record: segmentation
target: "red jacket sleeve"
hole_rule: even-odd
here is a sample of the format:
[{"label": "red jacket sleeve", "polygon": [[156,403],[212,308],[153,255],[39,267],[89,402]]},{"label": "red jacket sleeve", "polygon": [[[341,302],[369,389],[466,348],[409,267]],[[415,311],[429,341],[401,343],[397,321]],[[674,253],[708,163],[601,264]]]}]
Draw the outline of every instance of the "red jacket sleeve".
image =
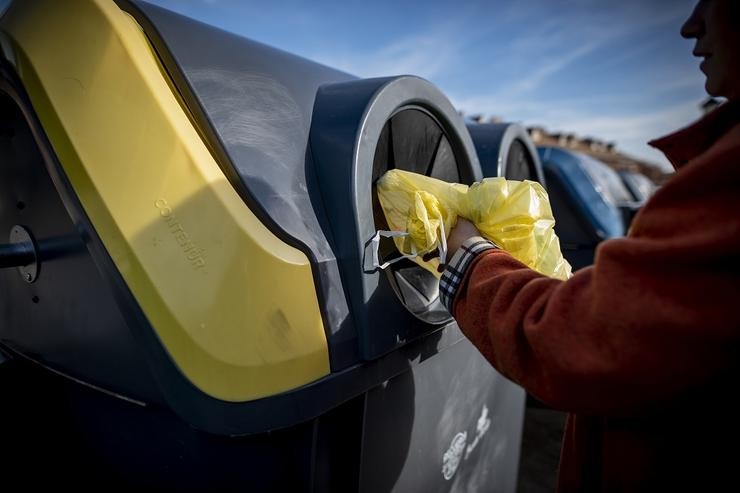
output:
[{"label": "red jacket sleeve", "polygon": [[625,415],[667,405],[694,389],[698,390],[730,369],[736,371],[739,359],[740,303],[740,158],[731,163],[707,165],[700,169],[684,169],[662,188],[636,218],[630,237],[604,242],[597,250],[594,266],[580,270],[568,281],[554,280],[536,273],[503,251],[493,250],[479,255],[467,270],[453,303],[453,314],[466,335],[501,373],[518,383],[537,398],[554,407],[573,412],[602,415]]}]

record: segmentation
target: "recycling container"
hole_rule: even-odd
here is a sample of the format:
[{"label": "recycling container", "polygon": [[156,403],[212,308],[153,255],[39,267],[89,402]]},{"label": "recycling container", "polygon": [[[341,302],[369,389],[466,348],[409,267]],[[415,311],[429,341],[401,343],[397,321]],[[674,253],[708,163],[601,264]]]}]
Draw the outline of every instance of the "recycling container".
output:
[{"label": "recycling container", "polygon": [[[412,76],[360,79],[136,0],[27,0],[13,2],[0,20],[0,230],[8,239],[0,248],[0,392],[0,420],[6,437],[3,482],[44,483],[199,490],[304,491],[515,491],[525,393],[493,370],[465,338],[439,301],[436,279],[409,261],[380,272],[368,263],[370,238],[385,226],[373,185],[385,170],[396,167],[467,184],[483,176],[470,134],[445,96],[429,82]],[[398,254],[383,244],[385,258]]]},{"label": "recycling container", "polygon": [[634,217],[643,203],[639,200],[635,200],[626,183],[620,176],[618,172],[601,161],[582,154],[580,158],[583,169],[588,175],[597,190],[608,202],[617,207],[620,212],[625,230],[628,230]]},{"label": "recycling container", "polygon": [[618,173],[624,184],[635,202],[642,205],[653,195],[657,188],[655,184],[650,178],[643,174],[635,171],[625,170],[619,170]]},{"label": "recycling container", "polygon": [[502,176],[512,180],[526,180],[535,181],[545,185],[544,174],[536,148],[526,130],[518,124],[512,123],[470,123],[467,127],[472,137],[484,176],[489,177]]},{"label": "recycling container", "polygon": [[624,235],[636,207],[615,171],[604,164],[586,155],[557,147],[537,147],[543,168],[554,217],[556,221],[555,230],[559,238],[564,257],[577,269],[592,264],[596,246],[603,240]]}]

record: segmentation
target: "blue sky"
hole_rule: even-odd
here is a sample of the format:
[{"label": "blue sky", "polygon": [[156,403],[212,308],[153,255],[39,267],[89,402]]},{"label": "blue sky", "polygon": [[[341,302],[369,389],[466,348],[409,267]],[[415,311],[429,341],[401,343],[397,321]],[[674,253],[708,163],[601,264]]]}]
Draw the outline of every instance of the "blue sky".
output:
[{"label": "blue sky", "polygon": [[681,39],[677,31],[693,7],[693,0],[584,0],[392,1],[301,1],[277,0],[254,2],[234,0],[153,0],[157,4],[242,35],[363,77],[413,73],[434,82],[465,114],[480,113],[513,121],[615,141],[624,152],[661,164],[667,164],[660,154],[646,146],[646,141],[684,125],[700,116],[698,105],[706,96],[698,63],[691,55],[693,42]]}]

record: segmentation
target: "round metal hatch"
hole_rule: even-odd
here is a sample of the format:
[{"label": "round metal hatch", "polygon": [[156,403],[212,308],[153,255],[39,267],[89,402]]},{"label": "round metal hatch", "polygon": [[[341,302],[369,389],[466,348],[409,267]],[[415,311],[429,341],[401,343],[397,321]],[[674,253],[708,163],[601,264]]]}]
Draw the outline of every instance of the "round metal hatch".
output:
[{"label": "round metal hatch", "polygon": [[[377,180],[389,169],[401,169],[429,176],[450,182],[461,182],[461,175],[453,147],[442,126],[432,114],[423,108],[414,106],[405,106],[397,110],[386,122],[382,130],[374,155],[372,175],[373,191],[372,195],[374,220],[376,230],[388,230],[389,228],[377,196],[376,187]],[[423,321],[434,324],[446,323],[452,318],[439,299],[438,289],[439,281],[435,276],[412,261],[403,260],[389,266],[386,270],[387,277],[398,298],[411,313]],[[382,262],[401,256],[391,238],[380,238],[379,256]]]},{"label": "round metal hatch", "polygon": [[507,123],[483,124],[474,123],[466,125],[474,143],[484,177],[491,177],[502,176],[510,180],[520,181],[525,180],[535,181],[545,185],[544,175],[535,146],[525,129],[517,124]]},{"label": "round metal hatch", "polygon": [[528,150],[520,139],[514,139],[511,144],[508,150],[508,154],[506,158],[505,175],[507,179],[520,181],[527,180],[537,181],[538,177],[536,171],[536,166],[533,154]]},{"label": "round metal hatch", "polygon": [[[373,239],[379,229],[388,229],[373,184],[387,169],[398,168],[410,170],[461,183],[470,183],[483,177],[473,143],[463,121],[443,94],[429,82],[411,75],[323,85],[317,93],[310,134],[311,150],[320,199],[332,237],[332,247],[343,275],[343,289],[350,301],[361,355],[366,359],[374,359],[450,321],[451,317],[439,300],[437,278],[412,262],[399,262],[384,270],[375,267]],[[380,253],[386,260],[398,254],[394,245],[384,243]]]}]

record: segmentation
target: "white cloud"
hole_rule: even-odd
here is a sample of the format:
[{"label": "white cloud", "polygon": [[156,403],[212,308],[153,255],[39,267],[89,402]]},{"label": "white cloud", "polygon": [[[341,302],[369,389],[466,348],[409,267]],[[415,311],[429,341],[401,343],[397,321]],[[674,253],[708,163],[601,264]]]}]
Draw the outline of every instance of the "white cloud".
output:
[{"label": "white cloud", "polygon": [[447,70],[451,61],[455,60],[460,46],[455,37],[439,36],[421,34],[407,37],[370,52],[360,53],[344,53],[338,52],[317,54],[308,57],[319,62],[361,77],[372,77],[405,74],[411,74],[426,78],[431,78]]},{"label": "white cloud", "polygon": [[597,49],[602,43],[597,41],[587,43],[557,57],[548,60],[523,78],[506,87],[503,93],[508,97],[514,97],[521,94],[529,93],[538,88],[552,75],[562,70],[571,63],[577,59]]},{"label": "white cloud", "polygon": [[[584,11],[574,17],[574,11],[564,15],[553,16],[541,23],[530,23],[531,27],[523,31],[506,45],[506,49],[501,51],[502,58],[497,61],[497,66],[519,66],[519,74],[497,93],[499,97],[518,97],[533,93],[542,86],[553,76],[564,70],[579,59],[617,42],[622,42],[635,37],[640,33],[649,32],[664,24],[675,23],[683,16],[682,11],[675,9],[668,9],[658,15],[638,15],[641,5],[636,5],[621,12],[622,20],[614,19],[608,10]],[[633,56],[643,53],[650,47],[640,43],[628,52],[617,57],[623,62]],[[519,60],[527,60],[522,68]]]},{"label": "white cloud", "polygon": [[670,165],[661,153],[647,146],[647,141],[673,131],[690,123],[700,116],[698,101],[680,103],[649,111],[635,111],[610,114],[600,114],[598,104],[579,105],[573,102],[543,101],[513,101],[492,96],[469,98],[453,98],[453,103],[459,108],[465,111],[500,116],[509,121],[515,121],[527,125],[542,125],[550,131],[573,132],[583,137],[588,136],[616,142],[618,149],[626,153],[669,169]]},{"label": "white cloud", "polygon": [[[659,104],[665,95],[675,91],[701,87],[702,76],[697,72],[686,73],[684,68],[652,74],[649,66],[642,75],[648,83],[640,94],[617,93],[613,90],[593,94],[585,98],[565,100],[550,92],[544,100],[541,89],[552,77],[584,57],[617,42],[624,46],[627,40],[666,24],[678,24],[684,13],[677,9],[668,9],[660,15],[639,17],[638,12],[627,13],[630,22],[616,21],[603,12],[585,13],[577,18],[556,18],[523,32],[506,47],[497,63],[498,67],[516,66],[516,60],[527,60],[529,67],[525,66],[512,77],[499,80],[500,88],[486,93],[458,94],[451,98],[456,106],[466,112],[501,117],[508,121],[518,121],[526,125],[542,125],[552,131],[566,131],[616,142],[621,151],[669,169],[670,165],[662,154],[647,145],[647,141],[665,134],[684,126],[700,116],[698,105],[701,95],[696,100]],[[633,51],[623,52],[620,63],[643,53],[650,46],[636,45]],[[639,101],[649,101],[649,109],[640,106]]]}]

